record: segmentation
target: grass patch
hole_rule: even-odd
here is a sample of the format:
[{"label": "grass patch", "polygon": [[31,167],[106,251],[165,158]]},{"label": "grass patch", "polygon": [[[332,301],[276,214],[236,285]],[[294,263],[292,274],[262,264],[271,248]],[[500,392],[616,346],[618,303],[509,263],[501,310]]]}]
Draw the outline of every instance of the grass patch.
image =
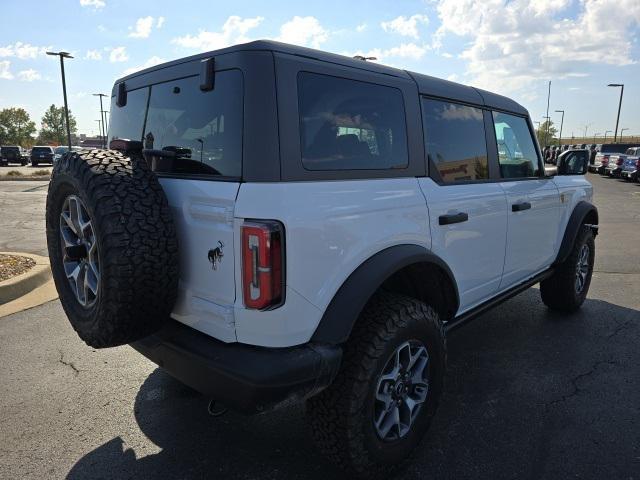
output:
[{"label": "grass patch", "polygon": [[46,176],[50,175],[50,171],[49,170],[41,169],[39,170],[37,170],[31,173],[32,176]]},{"label": "grass patch", "polygon": [[22,176],[23,174],[19,171],[15,170],[11,170],[6,173],[7,176],[11,176],[13,177],[18,176]]}]

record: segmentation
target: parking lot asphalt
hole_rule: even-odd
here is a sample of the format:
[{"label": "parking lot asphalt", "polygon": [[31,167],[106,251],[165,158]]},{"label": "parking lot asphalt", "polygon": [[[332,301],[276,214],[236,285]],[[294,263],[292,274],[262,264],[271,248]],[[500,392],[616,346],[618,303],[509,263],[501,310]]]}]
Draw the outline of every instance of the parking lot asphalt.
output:
[{"label": "parking lot asphalt", "polygon": [[[531,288],[451,335],[449,342],[449,369],[441,406],[429,433],[401,478],[474,479],[603,479],[639,479],[640,475],[640,260],[637,248],[640,237],[640,186],[589,174],[595,188],[595,202],[600,211],[600,234],[596,241],[596,266],[588,300],[579,313],[567,317],[550,313],[540,301],[538,288]],[[0,478],[225,478],[322,479],[339,477],[339,473],[318,454],[304,423],[304,407],[293,407],[253,418],[231,413],[217,419],[206,415],[207,400],[176,381],[128,347],[94,351],[77,339],[57,301],[0,319]],[[23,182],[0,182],[0,248],[45,253],[43,212],[47,184],[27,185]]]}]

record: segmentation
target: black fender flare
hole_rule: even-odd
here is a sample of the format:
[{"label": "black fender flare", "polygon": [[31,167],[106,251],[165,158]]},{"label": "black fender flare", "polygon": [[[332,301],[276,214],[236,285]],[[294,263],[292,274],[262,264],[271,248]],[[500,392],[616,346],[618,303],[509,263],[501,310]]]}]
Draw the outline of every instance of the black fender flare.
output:
[{"label": "black fender flare", "polygon": [[577,237],[581,227],[585,223],[585,219],[592,211],[595,215],[595,222],[588,222],[596,236],[598,232],[598,212],[596,207],[588,201],[579,201],[574,208],[567,224],[557,257],[553,265],[561,264],[569,255]]},{"label": "black fender flare", "polygon": [[404,244],[389,247],[375,254],[362,263],[342,284],[327,307],[319,324],[311,339],[312,342],[335,344],[343,343],[348,339],[354,324],[368,301],[375,292],[389,277],[403,268],[416,263],[431,263],[441,268],[449,278],[455,289],[455,312],[459,305],[459,294],[453,274],[447,264],[440,258],[422,246],[409,244]]}]

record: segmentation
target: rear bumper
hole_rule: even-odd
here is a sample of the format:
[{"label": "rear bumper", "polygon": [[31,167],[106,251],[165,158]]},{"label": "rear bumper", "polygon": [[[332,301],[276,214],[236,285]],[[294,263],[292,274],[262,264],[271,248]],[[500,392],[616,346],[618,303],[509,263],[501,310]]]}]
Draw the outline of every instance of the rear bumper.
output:
[{"label": "rear bumper", "polygon": [[634,180],[638,178],[638,174],[637,170],[623,170],[619,173],[622,178]]},{"label": "rear bumper", "polygon": [[331,384],[339,368],[342,355],[341,346],[309,344],[288,348],[267,348],[235,343],[224,343],[174,320],[170,320],[161,331],[130,345],[135,349],[160,366],[177,379],[193,388],[230,408],[246,413],[257,413],[301,401],[319,392]]}]

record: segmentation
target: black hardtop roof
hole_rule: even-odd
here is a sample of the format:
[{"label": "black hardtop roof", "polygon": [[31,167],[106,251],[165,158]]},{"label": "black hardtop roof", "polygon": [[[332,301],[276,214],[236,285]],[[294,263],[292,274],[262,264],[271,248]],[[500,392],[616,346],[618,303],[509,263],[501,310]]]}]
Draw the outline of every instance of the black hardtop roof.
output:
[{"label": "black hardtop roof", "polygon": [[358,60],[344,55],[340,55],[309,48],[292,45],[270,40],[257,40],[250,42],[236,45],[179,59],[154,66],[134,73],[118,79],[115,83],[119,83],[153,71],[176,65],[223,54],[247,51],[270,51],[299,56],[388,75],[408,79],[413,79],[416,83],[421,94],[445,98],[462,102],[483,105],[492,108],[528,115],[527,109],[509,98],[476,88],[422,74],[407,71],[369,61]]}]

